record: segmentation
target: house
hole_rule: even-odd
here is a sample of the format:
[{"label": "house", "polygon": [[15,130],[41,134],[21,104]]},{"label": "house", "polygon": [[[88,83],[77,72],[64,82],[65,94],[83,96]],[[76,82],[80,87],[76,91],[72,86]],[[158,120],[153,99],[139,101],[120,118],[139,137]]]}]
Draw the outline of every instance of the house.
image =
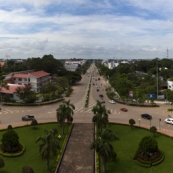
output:
[{"label": "house", "polygon": [[16,90],[18,87],[21,87],[21,85],[15,84],[8,84],[9,89],[8,87],[8,89],[4,88],[2,88],[0,92],[1,96],[2,99],[5,95],[9,95],[11,99],[13,99],[17,101],[20,101],[20,99],[17,95]]},{"label": "house", "polygon": [[30,70],[26,71],[14,72],[7,75],[4,80],[9,84],[16,84],[20,86],[27,85],[31,85],[32,90],[36,92],[37,93],[39,93],[42,87],[48,83],[49,81],[50,83],[50,74],[42,70],[43,71],[39,71]]}]

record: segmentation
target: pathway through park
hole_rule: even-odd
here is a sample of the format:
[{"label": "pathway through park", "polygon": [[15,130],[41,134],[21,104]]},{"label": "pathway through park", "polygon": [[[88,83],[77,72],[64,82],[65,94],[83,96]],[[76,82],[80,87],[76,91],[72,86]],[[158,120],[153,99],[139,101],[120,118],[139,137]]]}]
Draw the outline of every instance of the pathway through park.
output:
[{"label": "pathway through park", "polygon": [[95,168],[94,161],[95,161],[94,156],[94,150],[91,150],[90,147],[94,137],[94,125],[91,123],[75,123],[68,143],[66,148],[65,153],[63,158],[59,169],[57,173],[94,173],[94,166]]}]

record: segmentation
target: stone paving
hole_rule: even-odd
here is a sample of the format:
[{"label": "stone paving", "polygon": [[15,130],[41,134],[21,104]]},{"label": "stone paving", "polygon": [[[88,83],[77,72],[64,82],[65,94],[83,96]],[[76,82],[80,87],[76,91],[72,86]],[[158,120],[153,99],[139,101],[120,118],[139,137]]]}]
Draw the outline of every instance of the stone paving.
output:
[{"label": "stone paving", "polygon": [[90,146],[93,141],[94,135],[94,125],[91,123],[75,123],[73,129],[63,158],[59,169],[57,173],[94,173],[94,150],[92,150],[91,151]]}]

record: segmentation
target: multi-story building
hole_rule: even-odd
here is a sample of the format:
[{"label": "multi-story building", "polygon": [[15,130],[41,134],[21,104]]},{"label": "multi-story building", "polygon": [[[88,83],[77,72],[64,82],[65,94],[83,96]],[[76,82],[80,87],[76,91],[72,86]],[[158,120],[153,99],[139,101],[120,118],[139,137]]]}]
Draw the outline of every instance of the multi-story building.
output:
[{"label": "multi-story building", "polygon": [[70,71],[74,71],[78,68],[84,65],[86,61],[87,60],[66,60],[64,65],[66,69]]},{"label": "multi-story building", "polygon": [[33,88],[31,89],[37,93],[39,93],[42,87],[48,83],[49,81],[50,83],[50,74],[44,71],[40,71],[28,70],[30,71],[26,71],[14,72],[9,74],[5,77],[5,81],[9,84],[16,84],[20,86],[21,85],[29,85]]}]

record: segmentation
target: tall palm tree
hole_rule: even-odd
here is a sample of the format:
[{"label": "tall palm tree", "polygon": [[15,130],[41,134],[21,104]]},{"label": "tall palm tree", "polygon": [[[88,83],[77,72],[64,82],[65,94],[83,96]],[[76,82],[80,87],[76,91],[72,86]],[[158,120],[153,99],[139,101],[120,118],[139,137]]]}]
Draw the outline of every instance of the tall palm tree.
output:
[{"label": "tall palm tree", "polygon": [[63,104],[65,104],[67,109],[66,114],[66,118],[68,122],[72,122],[73,120],[73,116],[75,108],[75,107],[71,102],[70,104],[70,100],[66,101],[63,101]]},{"label": "tall palm tree", "polygon": [[66,113],[67,109],[65,104],[61,104],[63,105],[60,105],[58,109],[56,110],[57,116],[57,120],[60,124],[62,127],[62,133],[64,136],[64,124],[66,117]]},{"label": "tall palm tree", "polygon": [[36,141],[36,143],[40,141],[41,141],[41,144],[39,146],[39,151],[41,155],[42,159],[46,159],[47,163],[46,161],[46,169],[49,170],[50,168],[50,162],[49,164],[50,160],[51,154],[56,155],[57,155],[58,149],[60,149],[59,139],[55,136],[53,131],[52,129],[48,130],[45,129],[44,131],[45,135],[43,136],[38,137]]},{"label": "tall palm tree", "polygon": [[106,129],[106,130],[103,131],[98,133],[97,136],[98,136],[96,140],[91,144],[91,149],[95,149],[96,151],[99,155],[103,164],[100,165],[103,165],[102,169],[103,173],[107,172],[106,171],[106,163],[108,160],[109,159],[115,159],[117,155],[116,156],[116,152],[115,152],[113,147],[109,142],[109,141],[118,140],[118,139],[115,135],[111,130]]},{"label": "tall palm tree", "polygon": [[73,121],[73,117],[72,117],[74,112],[72,111],[76,108],[75,107],[74,105],[70,103],[70,99],[69,101],[63,101],[63,105],[62,103],[56,111],[57,111],[57,121],[61,124],[62,128],[63,135],[64,133],[64,125],[66,119],[68,121],[66,122],[71,122]]},{"label": "tall palm tree", "polygon": [[110,114],[110,111],[106,109],[105,105],[102,105],[106,102],[103,101],[101,102],[97,100],[97,102],[95,106],[93,107],[92,111],[94,114],[92,121],[92,122],[96,123],[98,127],[100,132],[102,132],[102,128],[106,126],[106,125],[109,121],[108,118],[108,114]]}]

